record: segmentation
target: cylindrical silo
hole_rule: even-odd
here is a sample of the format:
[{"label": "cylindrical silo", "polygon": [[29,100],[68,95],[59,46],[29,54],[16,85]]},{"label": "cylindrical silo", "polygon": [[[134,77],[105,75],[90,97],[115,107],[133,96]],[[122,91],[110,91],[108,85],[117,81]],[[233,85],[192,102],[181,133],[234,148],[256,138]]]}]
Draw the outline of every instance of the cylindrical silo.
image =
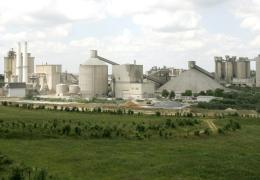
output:
[{"label": "cylindrical silo", "polygon": [[64,96],[64,95],[68,94],[69,90],[69,88],[67,84],[57,84],[56,87],[56,95],[59,96]]},{"label": "cylindrical silo", "polygon": [[223,64],[223,60],[222,57],[214,57],[215,61],[215,77],[218,81],[219,80],[223,79],[224,75],[223,73],[224,73],[223,69],[223,65],[221,64]]},{"label": "cylindrical silo", "polygon": [[69,94],[79,94],[80,92],[80,90],[79,85],[77,85],[73,84],[75,85],[70,85],[69,88]]},{"label": "cylindrical silo", "polygon": [[97,51],[95,50],[91,50],[90,53],[90,58],[85,63],[80,65],[79,72],[79,86],[83,97],[102,97],[107,95],[108,83],[108,66],[102,61],[97,58]]},{"label": "cylindrical silo", "polygon": [[250,60],[249,62],[248,58],[239,58],[239,60],[237,62],[237,70],[238,68],[237,74],[237,78],[240,79],[245,79],[250,78]]},{"label": "cylindrical silo", "polygon": [[229,60],[227,61],[225,61],[225,80],[229,83],[232,81],[234,72],[233,69],[233,62]]},{"label": "cylindrical silo", "polygon": [[247,73],[246,78],[250,78],[251,76],[251,67],[250,62],[248,59],[246,62],[246,70],[247,72],[246,75]]}]

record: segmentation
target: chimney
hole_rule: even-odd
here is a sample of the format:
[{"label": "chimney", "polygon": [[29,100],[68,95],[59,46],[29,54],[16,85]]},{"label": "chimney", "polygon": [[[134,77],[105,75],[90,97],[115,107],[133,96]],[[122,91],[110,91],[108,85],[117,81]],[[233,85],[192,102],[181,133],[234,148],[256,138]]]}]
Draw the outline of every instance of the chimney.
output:
[{"label": "chimney", "polygon": [[28,83],[28,57],[27,46],[27,42],[24,43],[23,56],[23,74],[22,78],[23,76],[22,80],[23,78],[22,82]]},{"label": "chimney", "polygon": [[16,73],[18,82],[22,82],[22,65],[21,50],[21,43],[19,42],[17,43],[17,47],[16,62]]}]

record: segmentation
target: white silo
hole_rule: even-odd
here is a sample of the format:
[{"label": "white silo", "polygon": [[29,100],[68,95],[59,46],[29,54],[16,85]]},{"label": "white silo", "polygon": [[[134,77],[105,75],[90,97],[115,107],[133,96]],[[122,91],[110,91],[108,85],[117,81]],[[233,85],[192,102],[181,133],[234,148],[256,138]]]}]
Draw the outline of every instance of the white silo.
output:
[{"label": "white silo", "polygon": [[97,52],[96,50],[91,50],[90,53],[90,57],[85,63],[80,65],[79,72],[79,85],[81,92],[82,96],[85,97],[91,98],[92,97],[103,97],[107,95],[108,85],[108,66],[102,61],[98,59]]}]

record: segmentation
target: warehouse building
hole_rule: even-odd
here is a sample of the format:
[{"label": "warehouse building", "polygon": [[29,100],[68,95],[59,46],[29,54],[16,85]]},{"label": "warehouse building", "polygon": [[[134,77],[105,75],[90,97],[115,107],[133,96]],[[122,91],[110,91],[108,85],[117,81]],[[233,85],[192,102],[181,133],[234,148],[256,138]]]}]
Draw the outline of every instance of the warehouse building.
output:
[{"label": "warehouse building", "polygon": [[184,93],[187,90],[191,90],[193,94],[194,93],[198,93],[202,91],[210,90],[214,90],[220,88],[220,89],[224,89],[224,87],[215,80],[213,75],[200,67],[196,65],[194,61],[190,61],[189,64],[189,70],[183,72],[177,77],[171,80],[162,86],[158,89],[158,92],[162,92],[165,89],[169,91],[173,91],[178,94]]}]

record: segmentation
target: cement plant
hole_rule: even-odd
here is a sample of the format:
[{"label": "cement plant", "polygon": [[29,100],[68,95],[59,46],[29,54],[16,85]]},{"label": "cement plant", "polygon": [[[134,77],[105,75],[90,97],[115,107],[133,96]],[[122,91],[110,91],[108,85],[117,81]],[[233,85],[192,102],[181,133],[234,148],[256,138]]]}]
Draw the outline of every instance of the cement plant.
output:
[{"label": "cement plant", "polygon": [[[13,48],[8,52],[4,58],[4,83],[1,83],[0,96],[8,98],[15,98],[36,97],[44,99],[52,98],[53,99],[80,99],[90,101],[94,98],[106,100],[119,99],[134,101],[143,100],[160,101],[160,97],[163,91],[175,92],[175,99],[201,101],[199,100],[208,101],[213,98],[209,96],[193,96],[209,90],[223,89],[225,91],[230,91],[229,86],[246,87],[260,87],[260,57],[253,58],[230,56],[221,57],[217,56],[212,59],[212,64],[215,63],[215,72],[210,72],[196,65],[196,61],[188,61],[188,69],[179,69],[172,67],[154,67],[146,73],[142,64],[136,64],[135,60],[133,64],[120,64],[99,55],[97,50],[90,50],[89,56],[82,60],[82,64],[78,65],[80,71],[76,74],[62,71],[62,64],[35,64],[33,54],[28,52],[28,42],[18,42],[15,51]],[[188,97],[184,95],[187,90],[192,91],[192,96]],[[251,69],[251,63],[256,63],[256,71]],[[112,66],[112,74],[108,74],[108,66]]]},{"label": "cement plant", "polygon": [[[259,179],[260,175],[258,169],[260,164],[257,158],[259,154],[260,84],[260,55],[255,58],[228,56],[223,57],[217,56],[210,60],[215,66],[215,72],[210,72],[196,64],[196,61],[187,61],[187,69],[172,67],[153,67],[145,73],[143,64],[138,64],[136,60],[131,64],[120,64],[111,59],[102,56],[102,52],[95,50],[89,50],[89,56],[81,60],[82,64],[72,64],[78,67],[78,73],[73,73],[63,70],[62,64],[35,64],[36,57],[30,50],[30,44],[26,42],[18,42],[15,51],[12,47],[4,59],[4,75],[1,75],[0,106],[0,179],[39,179],[43,180],[60,179],[206,179]],[[256,71],[250,68],[256,63]],[[241,164],[245,164],[250,169],[246,169]]]}]

